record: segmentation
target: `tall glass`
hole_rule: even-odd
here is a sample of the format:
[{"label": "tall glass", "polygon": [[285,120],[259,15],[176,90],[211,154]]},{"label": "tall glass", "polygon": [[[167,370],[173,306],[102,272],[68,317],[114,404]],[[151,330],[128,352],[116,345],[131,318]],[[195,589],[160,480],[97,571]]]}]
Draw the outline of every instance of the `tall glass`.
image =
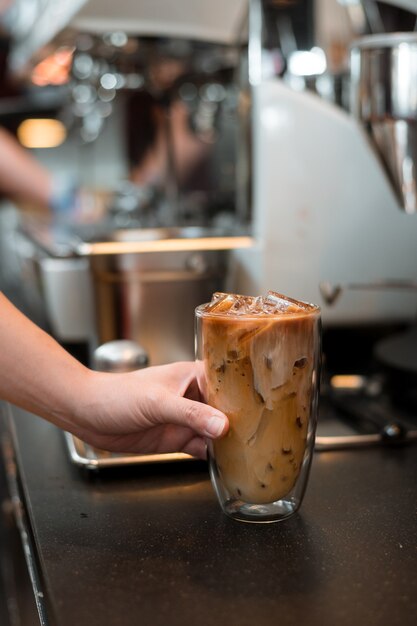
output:
[{"label": "tall glass", "polygon": [[[213,486],[223,511],[234,519],[250,522],[272,522],[284,519],[295,513],[301,505],[307,483],[313,451],[317,418],[320,356],[320,309],[316,306],[279,298],[280,306],[273,306],[275,295],[270,295],[259,306],[252,306],[253,299],[226,294],[215,294],[212,303],[199,306],[196,310],[196,356],[204,365],[204,398],[207,403],[225,413],[229,417],[230,428],[226,436],[214,442],[208,442],[210,474]],[[244,306],[236,305],[236,298],[241,298]]]}]

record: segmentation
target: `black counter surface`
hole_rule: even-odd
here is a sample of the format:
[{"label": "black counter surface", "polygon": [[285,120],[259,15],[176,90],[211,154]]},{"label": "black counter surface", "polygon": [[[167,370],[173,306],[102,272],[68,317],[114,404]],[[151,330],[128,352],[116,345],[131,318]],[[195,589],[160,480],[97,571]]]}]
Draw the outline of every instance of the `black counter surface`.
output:
[{"label": "black counter surface", "polygon": [[230,520],[220,511],[209,481],[205,463],[192,461],[89,474],[70,464],[61,431],[24,411],[13,410],[14,438],[18,470],[41,573],[42,594],[46,602],[48,622],[57,626],[180,625],[218,626],[314,625],[414,625],[417,621],[417,446],[315,453],[309,487],[300,513],[287,521],[270,525],[246,524]]}]

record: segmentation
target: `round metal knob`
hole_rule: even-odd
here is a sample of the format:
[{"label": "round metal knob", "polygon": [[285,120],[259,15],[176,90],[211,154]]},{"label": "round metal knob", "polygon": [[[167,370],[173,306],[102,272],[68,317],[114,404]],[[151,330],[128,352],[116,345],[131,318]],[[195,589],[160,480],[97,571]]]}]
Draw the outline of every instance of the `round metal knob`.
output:
[{"label": "round metal knob", "polygon": [[384,426],[382,433],[383,438],[388,441],[392,441],[392,442],[400,440],[405,436],[405,429],[399,424],[395,422],[390,422]]},{"label": "round metal knob", "polygon": [[115,340],[101,345],[94,351],[93,360],[94,369],[101,371],[119,373],[132,371],[146,367],[148,365],[149,359],[145,350],[135,342],[130,340]]}]

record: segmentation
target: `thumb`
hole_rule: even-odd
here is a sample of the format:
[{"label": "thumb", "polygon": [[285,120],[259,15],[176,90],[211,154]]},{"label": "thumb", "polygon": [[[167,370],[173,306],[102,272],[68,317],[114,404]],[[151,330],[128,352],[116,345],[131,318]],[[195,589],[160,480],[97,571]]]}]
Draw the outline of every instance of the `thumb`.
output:
[{"label": "thumb", "polygon": [[160,423],[170,423],[190,428],[198,435],[215,439],[225,434],[230,426],[227,417],[222,413],[206,404],[169,394],[159,406],[158,414],[153,417]]}]

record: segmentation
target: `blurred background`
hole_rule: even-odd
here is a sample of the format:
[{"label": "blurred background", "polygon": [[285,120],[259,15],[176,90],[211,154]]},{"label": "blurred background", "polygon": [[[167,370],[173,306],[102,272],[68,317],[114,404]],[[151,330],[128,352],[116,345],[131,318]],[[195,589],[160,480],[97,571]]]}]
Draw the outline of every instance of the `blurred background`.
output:
[{"label": "blurred background", "polygon": [[[227,2],[177,2],[120,0],[114,8],[99,1],[5,0],[1,2],[0,113],[2,172],[0,176],[0,286],[65,345],[84,346],[87,361],[98,344],[117,338],[137,339],[153,356],[152,363],[193,356],[192,330],[174,341],[184,315],[192,329],[192,309],[213,291],[225,289],[250,294],[273,289],[323,305],[323,319],[327,327],[410,322],[415,314],[416,244],[417,224],[414,163],[416,103],[416,9],[412,0],[231,0]],[[151,312],[167,308],[171,311],[155,320]],[[178,248],[175,253],[163,243],[174,239]]]},{"label": "blurred background", "polygon": [[[416,438],[417,404],[417,1],[411,0],[122,0],[112,3],[95,0],[0,0],[0,288],[13,302],[85,364],[97,368],[97,349],[119,339],[133,342],[136,367],[194,358],[194,308],[219,291],[256,295],[272,290],[322,306],[324,361],[318,447],[333,449]],[[5,601],[15,624],[34,624],[34,604],[17,534],[7,505],[8,528],[0,528],[2,546],[10,546],[0,560],[7,593],[0,592],[0,623],[7,622]],[[66,453],[87,463],[132,463],[71,440]],[[106,354],[123,367],[123,354]]]}]

